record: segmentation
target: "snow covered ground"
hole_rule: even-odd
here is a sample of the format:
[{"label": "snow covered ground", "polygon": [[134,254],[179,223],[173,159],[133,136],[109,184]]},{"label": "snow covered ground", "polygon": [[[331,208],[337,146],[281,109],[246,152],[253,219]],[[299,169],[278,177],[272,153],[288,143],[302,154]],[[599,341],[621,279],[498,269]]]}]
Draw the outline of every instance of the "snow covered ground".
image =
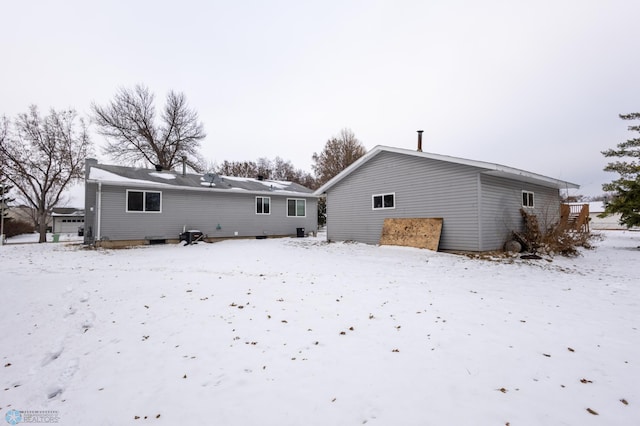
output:
[{"label": "snow covered ground", "polygon": [[[31,233],[29,234],[24,234],[20,235],[10,238],[6,239],[5,244],[13,244],[36,243],[39,241],[39,233]],[[77,233],[62,233],[58,235],[58,242],[82,242],[84,237],[77,236]],[[54,242],[54,234],[50,233],[46,233],[47,242]]]},{"label": "snow covered ground", "polygon": [[53,411],[62,425],[96,424],[327,425],[632,425],[640,422],[640,291],[638,273],[640,232],[609,231],[595,248],[576,258],[547,260],[487,260],[410,248],[324,242],[321,238],[236,240],[212,244],[151,246],[117,250],[90,250],[77,243],[39,244],[10,244],[0,247],[0,277],[3,305],[0,311],[0,417],[30,414],[26,411]]}]

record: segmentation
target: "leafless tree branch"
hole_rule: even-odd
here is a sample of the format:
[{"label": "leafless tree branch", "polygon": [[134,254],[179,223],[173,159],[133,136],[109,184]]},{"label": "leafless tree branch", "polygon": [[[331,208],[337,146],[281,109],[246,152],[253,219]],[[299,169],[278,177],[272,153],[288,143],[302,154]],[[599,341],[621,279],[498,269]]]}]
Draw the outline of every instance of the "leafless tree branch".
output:
[{"label": "leafless tree branch", "polygon": [[106,106],[92,105],[93,116],[99,133],[108,139],[103,152],[115,160],[130,165],[142,161],[160,166],[165,169],[173,169],[181,162],[183,156],[187,158],[187,165],[198,172],[202,169],[204,163],[199,153],[200,142],[206,135],[195,111],[189,108],[184,94],[171,91],[167,94],[166,104],[157,123],[154,106],[154,97],[145,86],[137,85],[133,90],[121,88],[111,102]]},{"label": "leafless tree branch", "polygon": [[366,150],[363,144],[356,138],[354,133],[349,129],[346,128],[341,130],[339,136],[329,139],[320,153],[315,153],[311,156],[315,164],[312,167],[316,176],[318,186],[322,185],[328,181],[365,154]]},{"label": "leafless tree branch", "polygon": [[37,212],[41,242],[46,242],[46,220],[52,209],[62,200],[63,192],[73,180],[82,178],[84,161],[91,147],[86,125],[82,119],[77,119],[77,113],[72,110],[58,112],[51,108],[48,116],[42,118],[36,106],[31,106],[28,113],[19,114],[11,129],[8,120],[4,119],[4,129],[0,144],[0,156],[2,160],[3,172],[19,192],[22,199]]}]

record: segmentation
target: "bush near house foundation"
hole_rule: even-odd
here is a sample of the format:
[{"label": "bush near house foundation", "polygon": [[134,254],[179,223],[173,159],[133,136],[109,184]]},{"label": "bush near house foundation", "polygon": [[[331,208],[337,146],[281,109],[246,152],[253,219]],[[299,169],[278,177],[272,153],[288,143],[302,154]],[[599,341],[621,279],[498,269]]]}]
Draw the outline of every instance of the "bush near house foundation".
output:
[{"label": "bush near house foundation", "polygon": [[556,222],[546,229],[542,230],[539,225],[537,216],[521,209],[521,214],[524,221],[524,230],[521,232],[513,231],[514,240],[518,241],[522,246],[524,251],[530,252],[534,254],[543,254],[551,256],[558,254],[569,257],[579,255],[579,247],[588,248],[592,247],[591,242],[596,236],[587,231],[576,230],[572,227],[560,222]]}]

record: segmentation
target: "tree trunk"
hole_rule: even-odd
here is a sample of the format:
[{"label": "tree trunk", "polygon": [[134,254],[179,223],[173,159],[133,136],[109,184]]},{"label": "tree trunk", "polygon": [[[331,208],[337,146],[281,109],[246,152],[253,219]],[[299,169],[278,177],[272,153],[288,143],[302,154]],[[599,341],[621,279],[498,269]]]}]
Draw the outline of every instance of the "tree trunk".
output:
[{"label": "tree trunk", "polygon": [[44,243],[46,242],[47,220],[47,216],[46,212],[42,211],[44,212],[38,212],[39,220],[39,225],[38,229],[39,235],[39,243]]}]

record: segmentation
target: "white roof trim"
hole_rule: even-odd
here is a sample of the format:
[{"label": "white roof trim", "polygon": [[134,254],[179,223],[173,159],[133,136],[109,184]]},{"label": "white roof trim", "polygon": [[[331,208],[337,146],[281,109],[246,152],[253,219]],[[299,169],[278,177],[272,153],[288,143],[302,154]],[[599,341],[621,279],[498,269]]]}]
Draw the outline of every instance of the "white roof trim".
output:
[{"label": "white roof trim", "polygon": [[576,184],[534,173],[498,164],[424,152],[420,152],[411,150],[378,145],[315,191],[315,195],[321,195],[355,170],[375,156],[382,152],[388,152],[442,161],[485,169],[482,174],[497,176],[530,183],[561,189],[578,189],[580,186]]}]

